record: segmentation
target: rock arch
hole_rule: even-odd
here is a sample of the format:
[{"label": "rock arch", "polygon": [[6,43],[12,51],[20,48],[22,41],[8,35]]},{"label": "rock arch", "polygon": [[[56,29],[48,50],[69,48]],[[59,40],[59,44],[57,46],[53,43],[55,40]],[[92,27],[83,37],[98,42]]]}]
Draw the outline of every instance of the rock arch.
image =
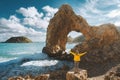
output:
[{"label": "rock arch", "polygon": [[84,36],[88,36],[88,34],[85,34],[89,32],[89,27],[85,19],[84,20],[81,16],[77,16],[73,11],[72,8],[68,5],[62,5],[59,10],[50,21],[49,25],[48,26],[47,31],[46,46],[44,47],[44,51],[45,53],[54,54],[52,55],[58,54],[59,51],[63,51],[65,50],[65,46],[67,42],[67,36],[69,33],[69,32],[73,31],[82,32]]},{"label": "rock arch", "polygon": [[[84,59],[86,61],[95,61],[97,62],[104,59],[114,58],[115,57],[111,57],[111,55],[113,56],[118,54],[119,52],[120,54],[120,45],[115,46],[117,45],[116,44],[120,43],[120,36],[118,31],[115,27],[115,25],[111,24],[105,24],[98,26],[94,26],[94,27],[89,25],[85,19],[81,16],[80,15],[76,15],[72,9],[69,5],[65,4],[66,5],[62,5],[59,10],[50,21],[50,22],[47,29],[46,44],[44,48],[43,47],[43,52],[48,54],[50,56],[57,57],[55,56],[60,57],[62,56],[62,52],[66,49],[65,46],[67,42],[67,36],[69,32],[74,31],[81,32],[85,37],[85,41],[81,44],[75,46],[72,50],[75,51],[76,49],[79,50],[83,51],[87,51],[89,54],[86,55]],[[100,51],[105,56],[101,58],[100,55],[101,57]],[[112,53],[111,52],[111,48],[113,49],[114,49]],[[107,50],[107,52],[102,51],[105,50]],[[115,53],[113,52],[117,52],[117,54],[113,54]],[[99,59],[100,60],[95,60],[95,59]],[[115,45],[113,46],[111,47],[111,45]],[[94,56],[97,55],[97,57]],[[106,54],[107,53],[109,54]],[[120,56],[119,57],[120,59]]]}]

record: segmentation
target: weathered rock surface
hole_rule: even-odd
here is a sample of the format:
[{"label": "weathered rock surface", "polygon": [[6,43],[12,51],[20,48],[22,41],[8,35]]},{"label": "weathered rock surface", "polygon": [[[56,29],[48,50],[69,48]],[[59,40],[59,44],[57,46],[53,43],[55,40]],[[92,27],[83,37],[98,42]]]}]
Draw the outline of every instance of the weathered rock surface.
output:
[{"label": "weathered rock surface", "polygon": [[[66,47],[65,48],[67,41],[67,34],[68,36],[69,32],[74,31],[80,32],[80,31],[82,32],[82,29],[84,28],[86,28],[85,31],[86,32],[83,32],[84,36],[86,36],[88,35],[84,33],[86,33],[90,32],[88,30],[89,27],[85,19],[84,20],[81,16],[77,16],[73,11],[72,8],[68,5],[63,5],[50,21],[49,26],[48,24],[47,32],[46,45],[43,49],[43,52],[48,54],[50,56],[59,56],[60,58],[62,51],[65,51]],[[82,25],[79,24],[82,24],[85,23],[84,26],[83,28],[82,28],[82,27],[78,27]],[[81,23],[82,19],[85,22]]]},{"label": "weathered rock surface", "polygon": [[28,43],[33,42],[31,40],[26,37],[22,36],[18,36],[20,37],[12,37],[5,41],[5,43]]},{"label": "weathered rock surface", "polygon": [[75,14],[70,6],[65,4],[66,5],[62,5],[59,10],[50,21],[49,26],[48,24],[47,32],[46,45],[43,49],[43,52],[48,54],[48,55],[53,57],[56,58],[62,59],[73,58],[71,57],[67,57],[70,55],[64,54],[63,56],[62,52],[65,51],[66,47],[65,48],[67,41],[67,35],[72,31],[80,32],[84,35],[85,39],[82,43],[75,46],[72,50],[74,51],[79,50],[81,52],[87,51],[87,54],[83,57],[82,61],[89,62],[101,62],[99,63],[109,60],[118,60],[120,57],[120,34],[118,30],[117,30],[115,25],[113,24],[105,24],[98,26],[90,26],[85,19],[81,16]]},{"label": "weathered rock surface", "polygon": [[74,73],[74,71],[68,71],[66,75],[66,80],[87,80],[87,71],[85,70],[81,70],[77,73]]},{"label": "weathered rock surface", "polygon": [[109,71],[106,73],[104,80],[120,80],[120,65],[119,65],[115,67],[114,67]]}]

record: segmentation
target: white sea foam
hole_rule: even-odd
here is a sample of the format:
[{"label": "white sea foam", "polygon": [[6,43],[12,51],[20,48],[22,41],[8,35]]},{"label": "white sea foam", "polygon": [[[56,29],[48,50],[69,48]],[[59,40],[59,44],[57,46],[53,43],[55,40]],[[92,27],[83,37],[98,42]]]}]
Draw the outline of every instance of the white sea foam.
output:
[{"label": "white sea foam", "polygon": [[56,60],[41,60],[39,61],[33,61],[27,62],[21,65],[22,66],[42,66],[40,67],[51,66],[55,65],[59,62]]},{"label": "white sea foam", "polygon": [[6,62],[12,60],[17,58],[6,58],[0,57],[0,63]]},{"label": "white sea foam", "polygon": [[[47,72],[48,71],[54,70],[58,69],[64,65],[68,65],[68,66],[72,67],[73,63],[72,65],[71,62],[61,61],[50,59],[46,54],[39,52],[43,49],[40,48],[40,51],[39,48],[37,47],[39,47],[39,44],[34,43],[32,44],[38,45],[35,48],[38,48],[36,51],[35,49],[35,51],[31,50],[31,48],[29,49],[23,50],[21,49],[25,49],[21,47],[21,43],[19,46],[19,48],[18,50],[14,49],[17,51],[13,51],[11,53],[11,49],[12,51],[11,47],[11,46],[7,48],[9,48],[10,48],[6,53],[6,49],[3,51],[1,51],[2,55],[1,53],[0,62],[0,80],[7,80],[8,77],[20,75],[22,74],[23,75],[29,74],[36,75]],[[75,45],[73,44],[69,44],[67,45],[68,47],[66,51],[70,52],[69,51],[72,47],[73,46]],[[31,45],[32,46],[31,44],[29,45],[30,44],[26,44],[24,45],[26,49],[28,47]],[[16,47],[17,47],[16,44],[4,44],[6,45],[15,45],[15,46],[13,49]],[[35,47],[32,47],[32,49],[33,49]],[[10,55],[8,52],[10,51]],[[5,48],[1,49],[2,50]],[[41,44],[40,46],[42,46]]]},{"label": "white sea foam", "polygon": [[42,53],[35,53],[37,54],[27,56],[21,57],[11,60],[7,61],[9,62],[5,62],[1,64],[0,65],[0,75],[5,75],[3,76],[2,76],[1,80],[7,80],[8,77],[14,76],[18,76],[22,74],[23,75],[31,74],[33,75],[37,75],[42,73],[46,73],[48,71],[59,69],[61,67],[65,65],[67,65],[71,67],[72,67],[71,64],[72,66],[71,62],[62,61],[54,60],[48,58],[47,55],[46,55]]}]

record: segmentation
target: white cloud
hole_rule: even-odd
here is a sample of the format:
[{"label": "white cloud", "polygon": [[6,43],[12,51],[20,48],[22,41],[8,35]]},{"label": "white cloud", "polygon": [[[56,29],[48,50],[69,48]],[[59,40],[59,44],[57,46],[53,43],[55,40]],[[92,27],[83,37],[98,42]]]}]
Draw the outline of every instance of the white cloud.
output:
[{"label": "white cloud", "polygon": [[23,24],[29,26],[31,26],[39,28],[46,29],[48,25],[49,21],[54,15],[57,11],[59,9],[55,8],[55,9],[49,6],[44,6],[42,9],[46,12],[45,16],[42,12],[40,14],[37,9],[34,7],[23,8],[23,7],[18,10],[17,11],[17,12],[22,14],[25,18],[23,20]]},{"label": "white cloud", "polygon": [[17,32],[18,34],[18,32],[23,33],[25,33],[25,28],[21,23],[20,25],[20,20],[15,16],[14,15],[10,16],[10,18],[8,20],[4,18],[0,19],[0,26],[2,26],[1,29],[2,27],[1,32],[3,28],[4,29],[5,29],[9,32],[15,32],[13,33]]},{"label": "white cloud", "polygon": [[42,9],[47,12],[46,16],[53,17],[54,13],[56,13],[58,10],[58,8],[53,8],[47,5],[48,6],[43,7]]},{"label": "white cloud", "polygon": [[119,7],[120,7],[120,4],[116,5]]},{"label": "white cloud", "polygon": [[33,26],[34,27],[46,29],[46,28],[48,25],[48,21],[42,19],[43,15],[44,17],[43,13],[39,13],[37,9],[34,7],[32,7],[24,8],[23,7],[18,10],[17,11],[17,12],[22,14],[25,18],[23,20],[23,24],[29,26]]},{"label": "white cloud", "polygon": [[84,35],[82,33],[74,31],[72,31],[67,35],[70,36],[73,38],[75,38],[81,35]]},{"label": "white cloud", "polygon": [[111,23],[115,24],[116,22],[120,21],[120,18],[117,17],[120,17],[120,6],[119,8],[120,4],[120,0],[110,0],[112,1],[106,0],[86,0],[86,3],[81,6],[77,9],[79,9],[77,12],[77,14],[82,16],[87,20],[90,25],[98,25],[106,23]]},{"label": "white cloud", "polygon": [[120,9],[116,9],[107,14],[108,17],[111,18],[120,17]]},{"label": "white cloud", "polygon": [[26,36],[34,41],[45,41],[46,33],[45,32],[37,31],[33,30],[35,29],[25,27],[25,26],[21,24],[19,19],[16,17],[12,15],[11,17],[10,15],[10,18],[8,20],[4,18],[0,19],[0,34],[1,32],[0,37],[0,41],[4,41],[9,38],[11,37],[18,36]]},{"label": "white cloud", "polygon": [[36,42],[38,42],[43,41],[41,42],[45,41],[46,36],[46,32],[36,31],[34,29],[31,28],[27,29],[26,33],[27,32],[26,36],[30,38],[32,40]]},{"label": "white cloud", "polygon": [[115,25],[120,27],[120,21],[117,22],[116,20]]},{"label": "white cloud", "polygon": [[58,8],[53,8],[48,5],[46,7],[45,5],[42,9],[46,12],[44,19],[43,17],[43,20],[48,21],[51,19],[58,10]]},{"label": "white cloud", "polygon": [[49,22],[46,20],[42,19],[38,17],[28,17],[23,19],[23,24],[28,26],[32,26],[38,28],[46,29],[47,27]]},{"label": "white cloud", "polygon": [[[25,36],[29,38],[33,41],[45,41],[46,35],[46,29],[49,23],[50,17],[51,19],[56,11],[56,7],[55,9],[49,6],[45,7],[47,6],[43,7],[43,11],[44,9],[46,13],[44,15],[42,12],[38,12],[38,11],[35,7],[31,7],[25,8],[22,7],[18,10],[16,10],[18,14],[19,13],[23,15],[23,18],[18,18],[14,15],[12,15],[8,18],[10,19],[3,18],[0,18],[0,41],[4,41],[11,37],[18,36]],[[50,15],[48,17],[48,14],[52,14]],[[51,11],[48,10],[51,9]]]},{"label": "white cloud", "polygon": [[18,10],[16,11],[19,13],[20,13],[25,17],[35,17],[35,16],[39,17],[43,17],[43,13],[38,13],[38,11],[35,7],[31,7],[25,8],[22,7]]}]

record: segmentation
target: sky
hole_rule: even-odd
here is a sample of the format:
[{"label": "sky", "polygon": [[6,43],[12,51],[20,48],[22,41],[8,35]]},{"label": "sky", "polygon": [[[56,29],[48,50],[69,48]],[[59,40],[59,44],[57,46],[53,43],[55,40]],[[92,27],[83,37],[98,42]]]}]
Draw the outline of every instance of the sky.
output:
[{"label": "sky", "polygon": [[[35,42],[45,41],[46,37],[46,33],[48,25],[50,20],[59,9],[62,4],[69,4],[73,9],[76,14],[84,17],[90,25],[97,25],[109,23],[115,24],[116,26],[120,26],[120,0],[0,0],[0,42],[6,41],[8,38],[18,36],[25,36]],[[68,35],[75,36],[73,37],[80,35],[80,34],[76,32],[72,32]]]}]

